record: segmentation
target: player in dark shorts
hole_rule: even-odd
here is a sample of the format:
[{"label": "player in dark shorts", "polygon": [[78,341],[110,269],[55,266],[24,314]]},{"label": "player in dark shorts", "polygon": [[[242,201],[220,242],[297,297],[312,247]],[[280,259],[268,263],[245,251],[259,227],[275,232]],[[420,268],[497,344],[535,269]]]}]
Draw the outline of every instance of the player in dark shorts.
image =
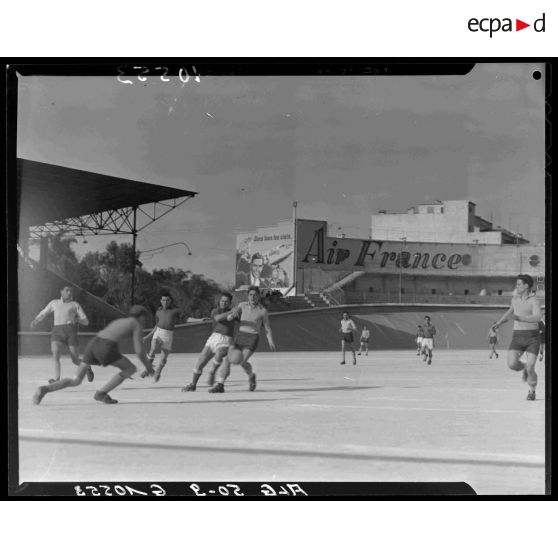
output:
[{"label": "player in dark shorts", "polygon": [[434,336],[437,332],[435,326],[431,322],[430,316],[424,316],[423,335],[423,340],[422,351],[424,355],[423,360],[430,366],[432,362],[433,351],[434,345]]},{"label": "player in dark shorts", "polygon": [[113,365],[121,370],[94,394],[94,400],[109,404],[118,403],[107,394],[136,372],[136,368],[130,360],[121,354],[119,346],[120,342],[132,337],[136,355],[150,373],[155,374],[152,366],[146,355],[142,342],[143,330],[146,324],[148,313],[143,306],[132,306],[128,317],[115,320],[109,324],[90,341],[85,349],[82,362],[78,367],[75,378],[63,378],[48,385],[38,387],[33,396],[33,402],[38,405],[47,393],[81,385],[90,365],[97,365],[104,366]]},{"label": "player in dark shorts", "polygon": [[491,360],[494,354],[496,358],[500,358],[497,352],[496,351],[496,345],[498,341],[497,331],[495,327],[495,322],[491,327],[488,334],[488,342],[491,350],[489,357]]},{"label": "player in dark shorts", "polygon": [[341,325],[339,332],[341,335],[341,339],[342,361],[339,363],[344,366],[345,362],[345,353],[347,349],[351,351],[353,356],[353,365],[356,365],[356,355],[355,350],[353,346],[354,338],[353,332],[356,332],[357,330],[356,326],[353,321],[350,317],[348,312],[343,312],[342,316]]},{"label": "player in dark shorts", "polygon": [[[514,326],[512,338],[508,352],[508,367],[512,370],[522,372],[522,380],[528,383],[529,389],[527,396],[527,401],[533,401],[537,398],[535,391],[538,380],[535,367],[540,350],[540,342],[539,323],[541,319],[541,311],[540,304],[535,294],[531,292],[533,285],[533,280],[531,276],[524,274],[519,274],[516,279],[515,293],[512,298],[510,307],[494,326],[497,329],[510,318],[514,320]],[[521,355],[525,355],[526,363],[520,361]]]},{"label": "player in dark shorts", "polygon": [[[71,286],[64,286],[60,291],[61,297],[50,301],[48,305],[33,319],[30,325],[32,329],[47,316],[52,313],[54,317],[54,324],[51,333],[51,348],[54,364],[54,376],[49,382],[51,383],[60,379],[61,371],[60,357],[64,346],[68,348],[72,362],[76,365],[80,365],[80,360],[78,352],[79,345],[78,340],[78,324],[87,326],[89,322],[80,304],[74,300]],[[92,370],[88,369],[86,373],[89,381],[93,381],[94,377]]]}]

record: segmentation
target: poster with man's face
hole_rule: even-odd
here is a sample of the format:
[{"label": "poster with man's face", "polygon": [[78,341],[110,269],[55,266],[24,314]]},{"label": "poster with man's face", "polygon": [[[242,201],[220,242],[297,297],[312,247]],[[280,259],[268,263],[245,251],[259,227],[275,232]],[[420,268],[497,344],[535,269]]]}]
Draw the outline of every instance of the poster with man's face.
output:
[{"label": "poster with man's face", "polygon": [[250,286],[257,286],[264,289],[278,290],[284,294],[290,290],[293,284],[293,268],[294,264],[293,247],[294,238],[292,222],[286,221],[274,227],[261,228],[254,232],[237,234],[237,242],[235,284],[237,289],[246,289]]}]

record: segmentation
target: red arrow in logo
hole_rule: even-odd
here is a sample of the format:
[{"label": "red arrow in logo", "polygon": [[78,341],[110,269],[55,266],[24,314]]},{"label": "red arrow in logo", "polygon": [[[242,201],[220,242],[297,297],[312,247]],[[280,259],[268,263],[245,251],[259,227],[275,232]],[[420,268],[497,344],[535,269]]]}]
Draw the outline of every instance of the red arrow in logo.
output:
[{"label": "red arrow in logo", "polygon": [[516,19],[516,31],[519,31],[526,28],[530,26],[531,25],[522,21],[523,20]]}]

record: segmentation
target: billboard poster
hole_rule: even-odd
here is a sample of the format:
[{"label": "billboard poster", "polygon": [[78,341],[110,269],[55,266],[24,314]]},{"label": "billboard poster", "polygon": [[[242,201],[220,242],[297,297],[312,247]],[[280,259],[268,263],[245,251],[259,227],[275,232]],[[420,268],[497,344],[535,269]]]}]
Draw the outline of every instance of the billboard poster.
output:
[{"label": "billboard poster", "polygon": [[250,286],[255,285],[261,289],[278,290],[284,295],[293,288],[294,262],[294,228],[291,220],[281,222],[272,227],[259,228],[254,232],[237,234],[235,285],[236,289],[246,289]]}]

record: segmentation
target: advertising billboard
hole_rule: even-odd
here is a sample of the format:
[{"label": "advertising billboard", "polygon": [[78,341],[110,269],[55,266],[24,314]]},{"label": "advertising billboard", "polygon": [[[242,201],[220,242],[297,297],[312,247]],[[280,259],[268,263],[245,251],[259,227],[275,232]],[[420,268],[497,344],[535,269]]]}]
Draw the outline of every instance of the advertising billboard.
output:
[{"label": "advertising billboard", "polygon": [[294,277],[294,228],[291,220],[279,222],[276,226],[259,228],[254,232],[237,234],[235,285],[236,289],[246,289],[254,284],[262,289],[278,290],[284,294],[292,289]]}]

